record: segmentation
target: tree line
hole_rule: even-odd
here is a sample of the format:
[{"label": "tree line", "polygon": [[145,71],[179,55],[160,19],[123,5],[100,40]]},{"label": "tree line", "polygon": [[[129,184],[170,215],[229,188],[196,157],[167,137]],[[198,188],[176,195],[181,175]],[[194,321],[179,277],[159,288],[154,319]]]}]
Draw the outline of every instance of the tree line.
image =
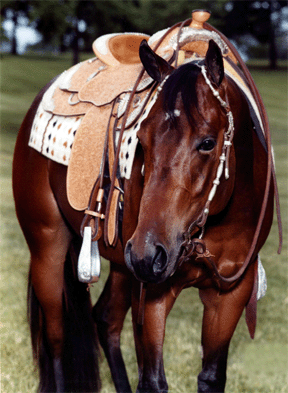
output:
[{"label": "tree line", "polygon": [[271,0],[251,1],[203,0],[199,1],[179,0],[175,1],[165,0],[51,0],[47,1],[39,0],[17,0],[9,1],[1,0],[1,17],[12,19],[14,28],[11,43],[11,53],[17,55],[17,47],[16,30],[21,17],[27,17],[31,26],[41,33],[44,45],[49,44],[59,48],[61,52],[72,49],[74,65],[79,61],[79,50],[90,51],[94,39],[103,34],[117,32],[131,31],[152,34],[173,24],[190,17],[192,9],[207,9],[211,11],[212,15],[209,21],[229,38],[237,41],[240,37],[248,34],[258,40],[258,42],[268,44],[269,50],[270,67],[275,69],[277,64],[276,35],[282,8],[288,5],[286,1]]}]

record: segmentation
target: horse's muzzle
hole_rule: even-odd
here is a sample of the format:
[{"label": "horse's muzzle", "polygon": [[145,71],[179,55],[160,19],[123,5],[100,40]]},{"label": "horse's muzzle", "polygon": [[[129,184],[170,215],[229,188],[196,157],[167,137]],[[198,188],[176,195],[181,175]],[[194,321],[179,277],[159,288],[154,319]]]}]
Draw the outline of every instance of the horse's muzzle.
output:
[{"label": "horse's muzzle", "polygon": [[168,256],[167,252],[164,246],[159,244],[155,245],[146,241],[142,251],[136,245],[132,238],[127,243],[125,250],[125,258],[126,264],[128,268],[135,276],[139,280],[143,282],[158,283],[162,282],[167,278]]}]

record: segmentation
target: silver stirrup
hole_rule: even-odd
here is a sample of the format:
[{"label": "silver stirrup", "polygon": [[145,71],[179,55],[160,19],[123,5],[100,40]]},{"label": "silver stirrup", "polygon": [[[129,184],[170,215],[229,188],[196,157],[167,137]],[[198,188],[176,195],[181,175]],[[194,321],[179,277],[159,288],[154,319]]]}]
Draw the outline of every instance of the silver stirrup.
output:
[{"label": "silver stirrup", "polygon": [[100,255],[97,241],[92,241],[92,230],[90,226],[84,227],[83,241],[78,261],[78,278],[80,282],[86,283],[90,283],[97,282],[100,276],[101,264]]}]

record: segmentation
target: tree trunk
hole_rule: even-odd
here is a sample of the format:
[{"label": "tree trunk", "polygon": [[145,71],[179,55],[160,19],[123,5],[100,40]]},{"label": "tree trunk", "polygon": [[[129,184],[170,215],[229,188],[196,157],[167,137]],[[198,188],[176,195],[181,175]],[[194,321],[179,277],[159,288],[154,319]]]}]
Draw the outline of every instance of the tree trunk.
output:
[{"label": "tree trunk", "polygon": [[17,47],[17,43],[16,32],[18,24],[18,16],[17,11],[14,11],[13,16],[13,28],[12,32],[11,49],[11,53],[12,55],[16,55],[18,54]]},{"label": "tree trunk", "polygon": [[276,40],[274,28],[272,21],[272,14],[274,10],[274,1],[269,1],[269,11],[270,9],[269,16],[269,27],[268,25],[269,33],[269,57],[270,69],[275,70],[277,69],[277,59]]},{"label": "tree trunk", "polygon": [[66,48],[67,49],[64,43],[64,35],[63,33],[60,37],[60,39],[59,50],[61,54],[66,52]]},{"label": "tree trunk", "polygon": [[79,37],[78,24],[78,20],[77,23],[75,27],[72,43],[72,44],[73,60],[72,58],[73,65],[79,63]]}]

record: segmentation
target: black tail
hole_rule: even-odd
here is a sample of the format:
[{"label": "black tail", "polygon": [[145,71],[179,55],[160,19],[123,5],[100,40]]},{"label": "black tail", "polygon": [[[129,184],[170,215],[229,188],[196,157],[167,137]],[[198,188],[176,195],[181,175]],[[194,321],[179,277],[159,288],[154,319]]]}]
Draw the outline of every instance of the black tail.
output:
[{"label": "black tail", "polygon": [[[100,392],[100,381],[98,363],[98,342],[95,324],[92,318],[92,306],[89,292],[87,290],[87,285],[79,282],[75,273],[75,262],[77,255],[72,246],[66,258],[65,267],[65,291],[63,295],[64,335],[64,342],[62,360],[62,366],[64,379],[65,391],[72,392]],[[31,281],[31,277],[29,277],[28,298],[28,312],[34,357],[38,363],[40,374],[40,383],[39,388],[40,392],[56,392],[56,387],[53,366],[53,359],[50,352],[46,336],[45,321],[39,302],[35,294]]]},{"label": "black tail", "polygon": [[40,381],[38,391],[41,392],[56,392],[56,385],[54,376],[53,361],[45,333],[45,323],[42,312],[40,304],[35,294],[34,289],[32,285],[31,278],[31,273],[29,274],[28,291],[28,321],[29,319],[31,337],[33,353],[34,360],[38,363]]},{"label": "black tail", "polygon": [[65,389],[70,392],[98,392],[100,389],[100,383],[98,363],[98,342],[95,323],[92,317],[92,307],[90,294],[87,290],[87,285],[79,282],[77,278],[75,267],[78,259],[77,253],[71,248],[70,256],[67,260],[65,266],[65,292],[64,315],[65,338],[63,354],[63,371],[66,384]]}]

